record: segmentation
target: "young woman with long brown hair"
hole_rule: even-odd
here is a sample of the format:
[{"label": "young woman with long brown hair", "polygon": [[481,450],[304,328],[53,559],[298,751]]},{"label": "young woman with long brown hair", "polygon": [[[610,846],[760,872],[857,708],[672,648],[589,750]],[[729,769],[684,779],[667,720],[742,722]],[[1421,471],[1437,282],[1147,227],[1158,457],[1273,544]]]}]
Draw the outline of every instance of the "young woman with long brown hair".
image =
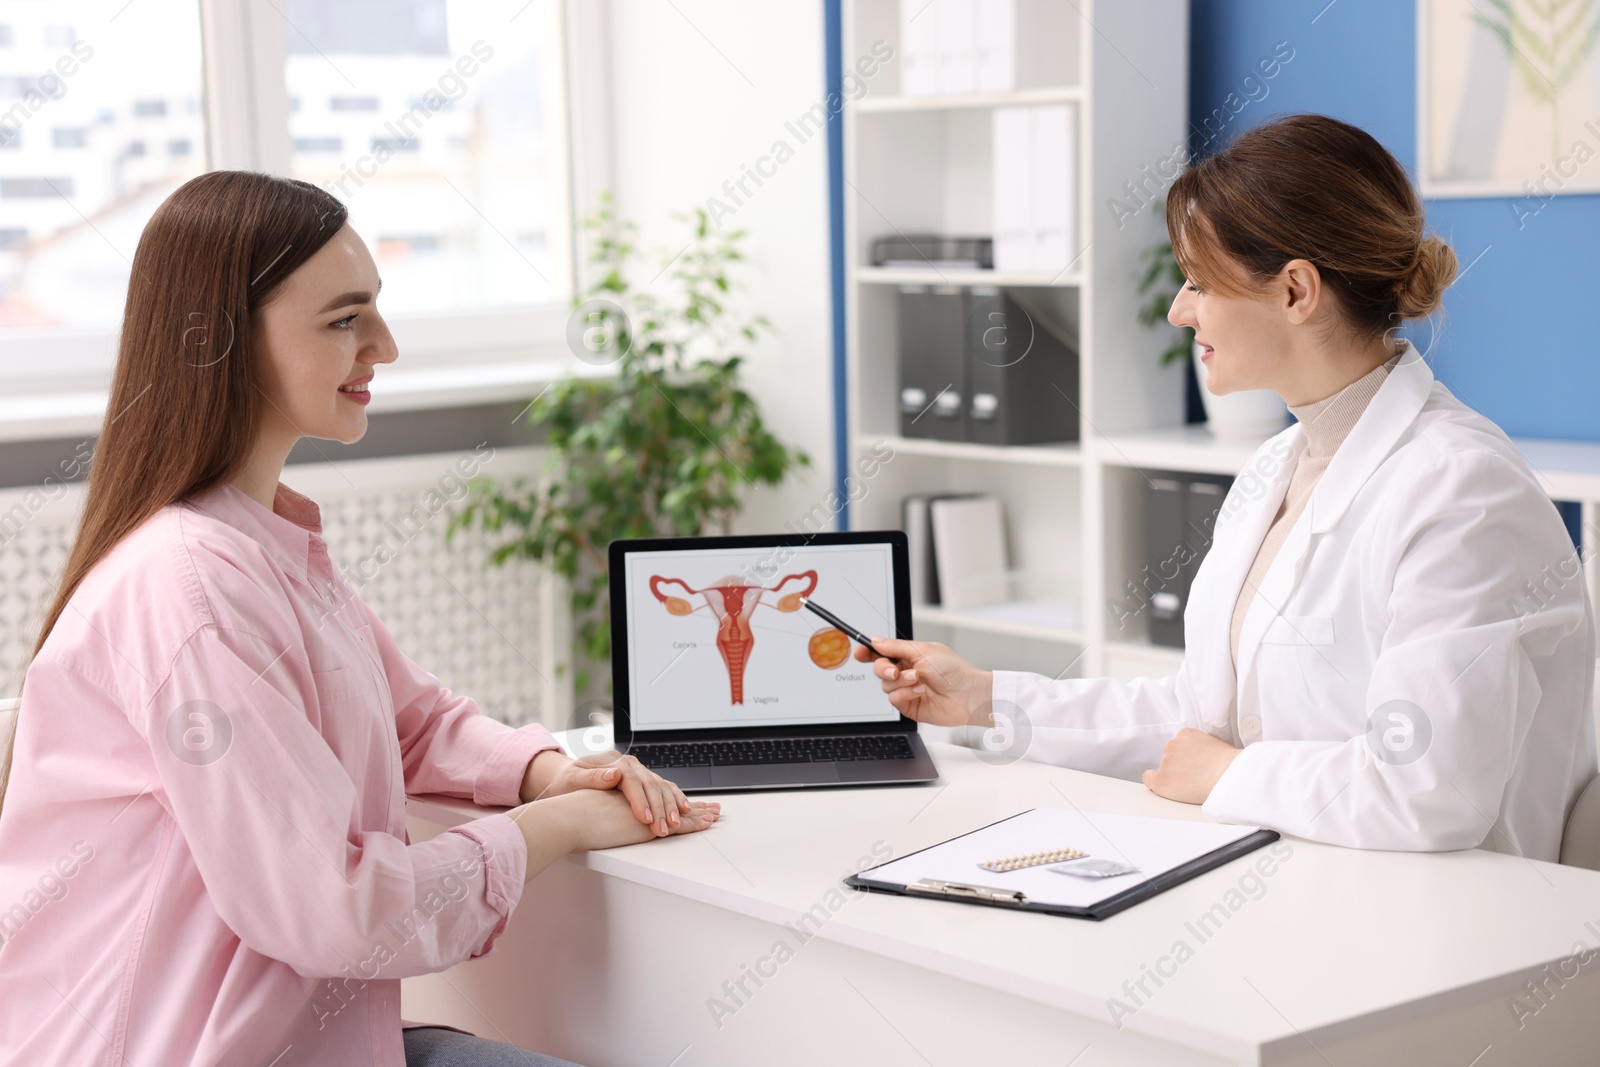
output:
[{"label": "young woman with long brown hair", "polygon": [[[0,816],[0,1060],[7,1063],[206,1064],[524,1064],[556,1061],[445,1029],[401,1030],[399,978],[446,968],[490,950],[529,880],[565,853],[705,829],[719,814],[627,757],[572,762],[543,727],[511,728],[487,718],[409,659],[330,563],[316,504],[278,482],[288,451],[301,436],[354,442],[365,432],[368,383],[398,353],[376,304],[381,279],[337,199],[307,183],[248,172],[212,172],[183,185],[153,215],[136,250],[108,407],[77,538],[24,681],[10,778]],[[412,845],[405,834],[405,792],[441,792],[514,808]]]},{"label": "young woman with long brown hair", "polygon": [[[1568,813],[1597,768],[1590,707],[1594,670],[1593,622],[1574,546],[1538,479],[1500,428],[1453,396],[1396,328],[1437,311],[1458,267],[1449,245],[1426,232],[1423,207],[1402,166],[1369,133],[1329,117],[1300,114],[1259,126],[1179,176],[1166,197],[1169,234],[1188,281],[1172,304],[1169,321],[1195,330],[1213,393],[1270,388],[1285,399],[1299,422],[1263,444],[1238,475],[1213,529],[1195,529],[1166,556],[1177,564],[1210,541],[1188,594],[1183,666],[1167,679],[1052,679],[1016,672],[979,670],[941,644],[880,640],[875,669],[895,706],[914,719],[949,724],[1025,719],[1032,730],[1029,757],[1143,781],[1151,790],[1220,818],[1354,847],[1421,851],[1482,847],[1555,861]],[[1144,575],[1109,575],[1113,590]]]}]

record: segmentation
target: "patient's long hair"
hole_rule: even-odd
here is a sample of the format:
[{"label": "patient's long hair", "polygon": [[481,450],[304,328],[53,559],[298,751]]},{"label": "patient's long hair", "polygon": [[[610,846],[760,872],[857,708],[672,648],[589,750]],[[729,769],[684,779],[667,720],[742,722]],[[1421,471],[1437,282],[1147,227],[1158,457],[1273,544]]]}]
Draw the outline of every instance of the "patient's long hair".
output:
[{"label": "patient's long hair", "polygon": [[[156,210],[143,231],[134,256],[105,421],[95,449],[84,507],[61,581],[45,615],[33,652],[37,656],[84,577],[125,537],[162,508],[237,476],[247,460],[260,424],[259,370],[252,346],[252,316],[275,296],[285,279],[330,240],[346,222],[347,210],[332,194],[306,182],[252,172],[216,170],[183,184]],[[0,797],[8,780],[11,748],[8,743]]]}]

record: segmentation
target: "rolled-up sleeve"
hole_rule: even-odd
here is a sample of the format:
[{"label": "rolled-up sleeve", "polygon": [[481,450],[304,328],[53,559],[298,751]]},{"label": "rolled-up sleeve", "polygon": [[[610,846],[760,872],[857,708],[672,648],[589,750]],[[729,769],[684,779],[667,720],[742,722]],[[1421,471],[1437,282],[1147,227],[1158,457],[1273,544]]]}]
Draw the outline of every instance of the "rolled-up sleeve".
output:
[{"label": "rolled-up sleeve", "polygon": [[451,829],[446,833],[465,836],[476,842],[483,852],[485,873],[483,897],[486,903],[500,915],[500,920],[488,934],[483,943],[470,954],[474,957],[486,954],[504,930],[511,914],[519,901],[525,881],[526,849],[521,830],[509,816],[503,814],[481,818]]},{"label": "rolled-up sleeve", "polygon": [[512,806],[522,803],[518,791],[529,763],[538,752],[561,747],[544,725],[532,724],[516,729],[482,714],[472,698],[454,694],[435,677],[404,654],[377,615],[367,608],[366,613],[394,702],[396,727],[401,751],[406,792],[413,794],[438,794],[468,798],[480,806]]},{"label": "rolled-up sleeve", "polygon": [[310,977],[400,977],[438,971],[488,951],[520,897],[527,852],[520,831],[506,815],[480,820],[417,844],[363,822],[362,790],[343,761],[365,757],[389,727],[381,715],[326,737],[308,665],[251,632],[206,624],[187,640],[139,715],[159,774],[157,797],[169,808],[219,915],[245,945]]}]

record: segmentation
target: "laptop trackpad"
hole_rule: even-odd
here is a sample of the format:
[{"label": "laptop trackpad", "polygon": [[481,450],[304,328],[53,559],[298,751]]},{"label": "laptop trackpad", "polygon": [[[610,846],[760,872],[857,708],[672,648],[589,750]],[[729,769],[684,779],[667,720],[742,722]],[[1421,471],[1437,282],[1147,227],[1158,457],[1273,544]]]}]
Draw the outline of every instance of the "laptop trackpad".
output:
[{"label": "laptop trackpad", "polygon": [[665,778],[672,781],[684,790],[707,789],[711,786],[710,768],[703,766],[689,767],[656,768],[656,772]]},{"label": "laptop trackpad", "polygon": [[826,784],[839,782],[836,763],[821,763],[799,763],[756,765],[712,766],[711,771],[712,786],[726,788],[778,786],[800,784]]}]

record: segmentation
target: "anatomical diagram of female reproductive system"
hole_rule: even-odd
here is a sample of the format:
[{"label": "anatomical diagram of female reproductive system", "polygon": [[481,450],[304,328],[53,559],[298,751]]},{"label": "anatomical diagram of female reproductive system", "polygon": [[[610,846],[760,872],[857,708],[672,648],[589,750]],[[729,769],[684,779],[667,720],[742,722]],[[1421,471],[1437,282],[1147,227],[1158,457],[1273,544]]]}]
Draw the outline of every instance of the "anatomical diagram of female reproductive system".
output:
[{"label": "anatomical diagram of female reproductive system", "polygon": [[[757,608],[764,605],[786,613],[801,611],[803,597],[810,597],[818,583],[817,571],[809,570],[785,576],[773,587],[753,586],[737,576],[727,576],[702,589],[693,589],[680,579],[657,576],[650,577],[650,590],[671,615],[686,616],[708,608],[718,620],[716,644],[728,671],[732,705],[744,704],[744,674],[755,641],[749,620]],[[833,670],[844,663],[850,652],[849,638],[834,627],[823,627],[811,635],[808,641],[808,654],[817,667]],[[703,597],[705,604],[697,607],[688,599],[663,593],[662,586],[678,586],[691,596]],[[781,592],[790,583],[802,580],[806,583],[804,587],[785,594]]]}]

